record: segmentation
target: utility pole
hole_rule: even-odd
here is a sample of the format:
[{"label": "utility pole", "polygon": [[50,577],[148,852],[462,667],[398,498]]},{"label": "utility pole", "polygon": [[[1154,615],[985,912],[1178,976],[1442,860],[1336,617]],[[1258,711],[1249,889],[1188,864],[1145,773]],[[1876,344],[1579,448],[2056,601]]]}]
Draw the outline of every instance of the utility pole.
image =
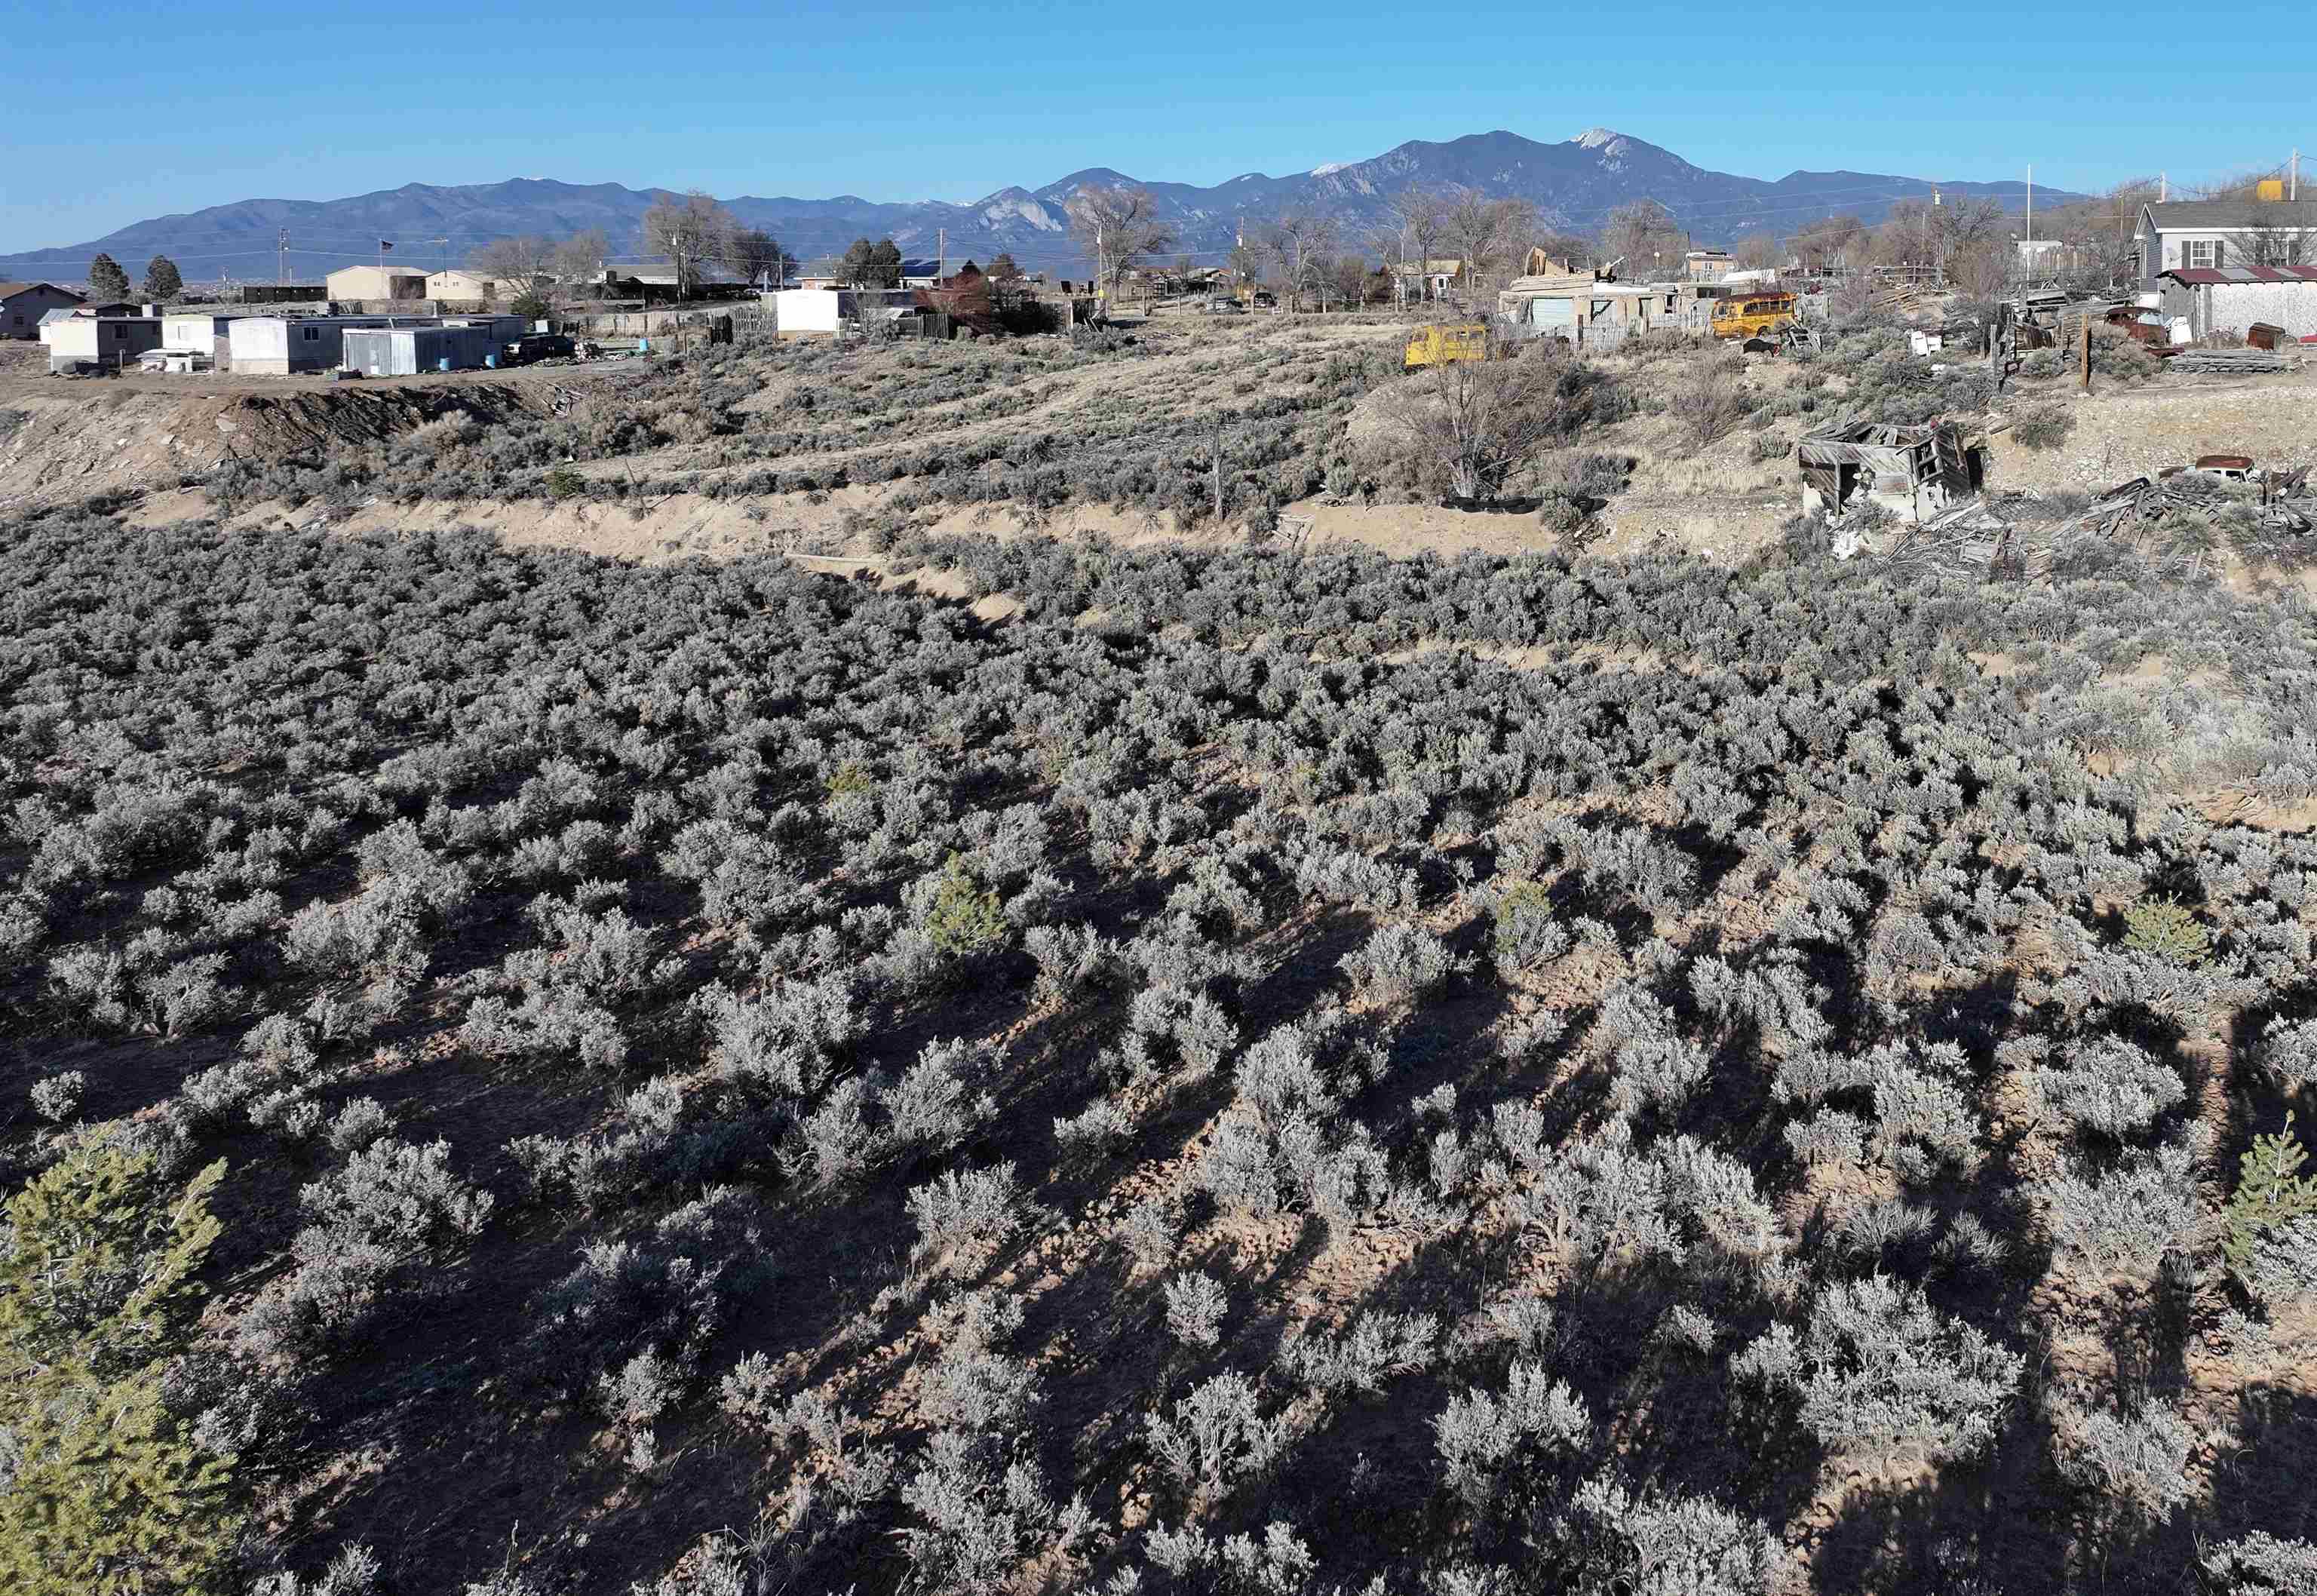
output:
[{"label": "utility pole", "polygon": [[2169,202],[2169,174],[2160,171],[2160,203]]},{"label": "utility pole", "polygon": [[940,285],[941,280],[946,275],[945,265],[945,228],[937,229],[937,260],[936,286]]},{"label": "utility pole", "polygon": [[[2026,242],[2033,247],[2033,184],[2032,162],[2026,165]],[[2032,262],[2032,247],[2029,254]]]},{"label": "utility pole", "polygon": [[2297,179],[2299,153],[2297,148],[2293,150],[2290,160],[2290,179],[2288,192],[2288,199],[2297,202]]},{"label": "utility pole", "polygon": [[290,244],[290,234],[285,227],[278,231],[277,242],[278,256],[277,286],[287,286],[286,256]]}]

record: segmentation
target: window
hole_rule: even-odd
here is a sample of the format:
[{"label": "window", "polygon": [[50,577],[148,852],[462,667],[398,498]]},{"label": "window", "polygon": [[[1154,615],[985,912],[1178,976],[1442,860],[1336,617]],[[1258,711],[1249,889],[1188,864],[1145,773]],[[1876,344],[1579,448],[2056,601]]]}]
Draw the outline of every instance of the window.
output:
[{"label": "window", "polygon": [[2219,268],[2224,264],[2224,246],[2223,241],[2215,239],[2203,240],[2191,239],[2186,243],[2187,265],[2191,268]]},{"label": "window", "polygon": [[301,327],[302,337],[306,341],[318,341],[318,328],[311,327]]}]

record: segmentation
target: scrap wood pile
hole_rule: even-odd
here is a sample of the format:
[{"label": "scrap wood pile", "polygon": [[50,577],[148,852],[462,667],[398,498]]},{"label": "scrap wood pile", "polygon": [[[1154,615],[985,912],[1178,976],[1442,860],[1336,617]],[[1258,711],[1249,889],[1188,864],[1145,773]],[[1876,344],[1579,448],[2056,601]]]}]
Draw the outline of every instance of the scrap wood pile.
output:
[{"label": "scrap wood pile", "polygon": [[1907,528],[1883,551],[1885,563],[1909,568],[1973,571],[2017,578],[2045,574],[2051,567],[2051,549],[2035,528],[2024,527],[2007,520],[1982,499],[1973,499],[1929,520]]},{"label": "scrap wood pile", "polygon": [[[2209,517],[2232,505],[2243,503],[2258,513],[2260,533],[2301,535],[2317,531],[2317,493],[2310,490],[2311,466],[2272,477],[2266,502],[2256,505],[2232,497],[2219,481],[2196,471],[2183,471],[2162,477],[2138,477],[2109,489],[2086,509],[2054,524],[2037,525],[2012,522],[1985,499],[1973,499],[1919,525],[1902,529],[1879,553],[1884,563],[1908,568],[1985,574],[2016,579],[2048,575],[2058,555],[2092,542],[2141,544],[2175,514]],[[1837,552],[1847,558],[1865,546],[1855,541]]]},{"label": "scrap wood pile", "polygon": [[1905,313],[1940,300],[1944,296],[1942,290],[1935,286],[1918,284],[1900,284],[1877,291],[1869,297],[1868,305],[1873,309],[1894,313]]},{"label": "scrap wood pile", "polygon": [[[2053,528],[2054,540],[2071,542],[2088,536],[2137,542],[2144,532],[2175,513],[2210,515],[2233,502],[2216,480],[2196,471],[2182,471],[2169,476],[2135,478],[2106,491],[2092,506]],[[2267,502],[2257,507],[2263,529],[2299,533],[2317,528],[2317,498],[2306,491],[2311,468],[2305,466],[2273,480]]]},{"label": "scrap wood pile", "polygon": [[2214,349],[2188,348],[2170,357],[2166,364],[2169,370],[2180,372],[2242,375],[2280,372],[2290,369],[2291,363],[2282,355],[2253,349]]}]

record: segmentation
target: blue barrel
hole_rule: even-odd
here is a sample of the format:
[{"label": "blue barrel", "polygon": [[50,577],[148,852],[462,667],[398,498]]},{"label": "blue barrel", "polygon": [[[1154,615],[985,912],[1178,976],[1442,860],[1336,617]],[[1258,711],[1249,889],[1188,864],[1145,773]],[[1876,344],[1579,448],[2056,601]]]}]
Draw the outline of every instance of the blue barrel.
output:
[{"label": "blue barrel", "polygon": [[450,356],[440,357],[437,363],[437,371],[443,372],[448,372],[452,369]]},{"label": "blue barrel", "polygon": [[494,351],[486,354],[484,364],[488,369],[497,369],[499,363],[499,357],[497,353]]},{"label": "blue barrel", "polygon": [[639,339],[638,354],[649,354],[650,349],[649,342],[648,336]]}]

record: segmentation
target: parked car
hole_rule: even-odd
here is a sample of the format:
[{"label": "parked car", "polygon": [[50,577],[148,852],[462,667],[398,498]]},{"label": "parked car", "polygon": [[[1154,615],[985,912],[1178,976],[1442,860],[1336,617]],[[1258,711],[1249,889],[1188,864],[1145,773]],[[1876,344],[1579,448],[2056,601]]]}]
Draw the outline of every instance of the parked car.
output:
[{"label": "parked car", "polygon": [[1242,315],[1246,313],[1243,307],[1232,300],[1218,299],[1212,299],[1204,302],[1202,308],[1204,313],[1212,315]]}]

